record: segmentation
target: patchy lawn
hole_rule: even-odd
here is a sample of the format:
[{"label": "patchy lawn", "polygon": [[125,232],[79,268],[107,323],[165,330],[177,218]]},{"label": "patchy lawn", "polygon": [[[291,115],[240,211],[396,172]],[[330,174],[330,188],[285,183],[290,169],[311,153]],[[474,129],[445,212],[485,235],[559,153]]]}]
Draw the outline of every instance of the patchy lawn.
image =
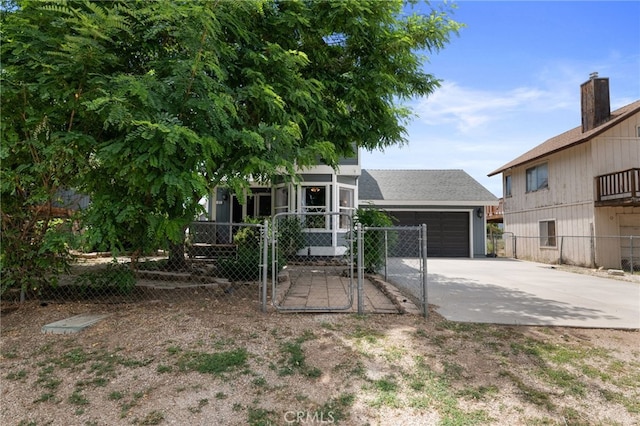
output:
[{"label": "patchy lawn", "polygon": [[[371,425],[574,424],[632,425],[640,423],[640,332],[633,331],[484,325],[448,322],[432,311],[429,319],[410,315],[294,314],[260,313],[257,306],[239,298],[222,309],[207,299],[185,303],[92,304],[26,304],[17,310],[3,310],[1,329],[1,385],[0,425],[147,425],[164,424],[197,425],[261,425],[312,424]],[[107,318],[80,333],[64,335],[41,334],[42,325],[82,313],[110,314]]]}]

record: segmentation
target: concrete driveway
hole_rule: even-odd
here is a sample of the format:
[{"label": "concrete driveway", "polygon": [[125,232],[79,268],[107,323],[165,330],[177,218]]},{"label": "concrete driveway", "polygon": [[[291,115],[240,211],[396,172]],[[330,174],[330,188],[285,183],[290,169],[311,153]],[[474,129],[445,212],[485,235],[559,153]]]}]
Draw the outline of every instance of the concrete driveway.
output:
[{"label": "concrete driveway", "polygon": [[428,285],[428,304],[438,305],[437,312],[452,321],[524,325],[546,325],[597,328],[640,329],[640,280],[632,282],[562,271],[549,265],[503,258],[471,259],[431,258],[427,260]]}]

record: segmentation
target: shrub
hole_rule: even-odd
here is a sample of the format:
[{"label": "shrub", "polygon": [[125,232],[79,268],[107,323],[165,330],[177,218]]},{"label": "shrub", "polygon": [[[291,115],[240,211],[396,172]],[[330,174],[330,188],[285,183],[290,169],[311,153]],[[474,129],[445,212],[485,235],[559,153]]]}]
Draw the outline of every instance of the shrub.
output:
[{"label": "shrub", "polygon": [[131,294],[136,284],[136,279],[134,274],[128,266],[115,262],[108,264],[106,268],[98,271],[87,272],[80,275],[75,279],[74,283],[79,293],[83,295],[126,295]]},{"label": "shrub", "polygon": [[297,252],[305,246],[304,237],[302,230],[302,225],[300,219],[296,216],[287,216],[278,221],[278,227],[277,242],[279,258],[285,260],[289,260],[295,257]]},{"label": "shrub", "polygon": [[[375,230],[371,230],[364,233],[363,244],[363,265],[366,273],[374,273],[384,266],[385,253],[384,252],[384,232]],[[391,216],[386,212],[372,208],[358,208],[354,216],[354,224],[360,224],[367,227],[389,227],[393,226],[393,221]],[[388,233],[387,243],[389,251],[394,246],[397,240],[397,235],[393,232]],[[354,257],[358,260],[357,245],[354,245]]]}]

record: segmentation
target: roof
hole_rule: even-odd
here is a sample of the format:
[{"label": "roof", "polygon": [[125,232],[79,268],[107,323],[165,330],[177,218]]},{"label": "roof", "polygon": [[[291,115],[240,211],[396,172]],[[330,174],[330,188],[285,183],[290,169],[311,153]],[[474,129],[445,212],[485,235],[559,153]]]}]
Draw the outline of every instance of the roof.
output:
[{"label": "roof", "polygon": [[492,176],[502,172],[510,168],[527,163],[548,155],[588,141],[592,139],[623,121],[634,114],[640,111],[640,100],[637,101],[611,112],[610,119],[601,125],[583,133],[581,125],[546,141],[501,167],[488,174],[488,176]]},{"label": "roof", "polygon": [[359,198],[361,202],[371,201],[375,204],[398,205],[402,204],[413,205],[490,205],[497,204],[497,197],[479,183],[463,170],[363,170],[358,182]]}]

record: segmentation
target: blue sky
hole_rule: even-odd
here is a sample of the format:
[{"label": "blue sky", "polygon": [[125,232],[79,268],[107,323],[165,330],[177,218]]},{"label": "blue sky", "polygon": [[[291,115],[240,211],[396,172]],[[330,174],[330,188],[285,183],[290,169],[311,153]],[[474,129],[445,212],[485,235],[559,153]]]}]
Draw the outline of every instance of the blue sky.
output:
[{"label": "blue sky", "polygon": [[580,125],[580,84],[588,80],[590,72],[598,72],[600,77],[609,77],[612,110],[640,99],[640,1],[534,1],[457,1],[453,19],[466,25],[440,53],[430,54],[424,69],[442,80],[442,85],[431,97],[412,100],[409,104],[417,116],[408,124],[408,144],[370,153],[363,150],[361,164],[364,169],[463,169],[498,197],[502,194],[501,176],[487,177],[489,173],[549,138]]}]

